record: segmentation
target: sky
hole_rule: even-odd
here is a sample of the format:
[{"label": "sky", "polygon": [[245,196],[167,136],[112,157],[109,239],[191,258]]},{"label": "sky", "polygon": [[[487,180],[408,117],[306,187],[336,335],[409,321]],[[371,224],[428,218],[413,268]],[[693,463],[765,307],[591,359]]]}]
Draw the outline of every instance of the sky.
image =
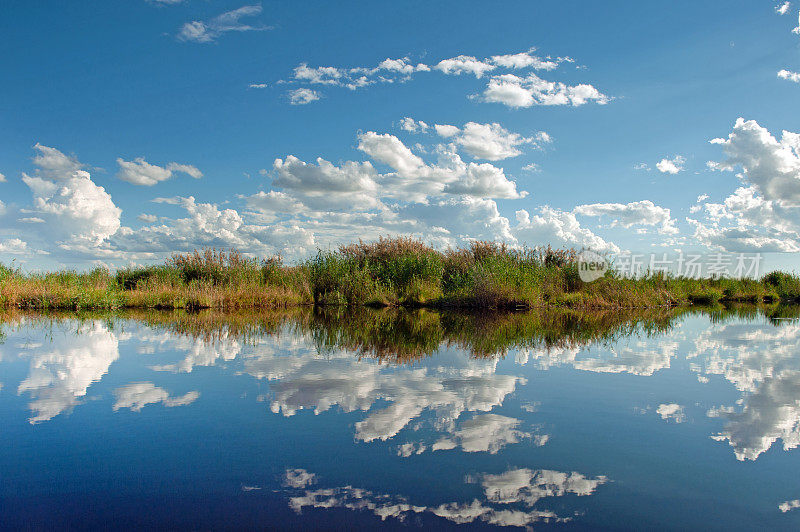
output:
[{"label": "sky", "polygon": [[516,2],[250,2],[218,0],[140,0],[51,3],[8,0],[0,10],[0,262],[28,270],[145,264],[198,248],[236,249],[258,258],[279,254],[289,263],[358,239],[409,234],[442,249],[467,244],[474,239],[503,241],[514,247],[552,245],[611,254],[763,254],[766,268],[800,269],[800,1]]}]

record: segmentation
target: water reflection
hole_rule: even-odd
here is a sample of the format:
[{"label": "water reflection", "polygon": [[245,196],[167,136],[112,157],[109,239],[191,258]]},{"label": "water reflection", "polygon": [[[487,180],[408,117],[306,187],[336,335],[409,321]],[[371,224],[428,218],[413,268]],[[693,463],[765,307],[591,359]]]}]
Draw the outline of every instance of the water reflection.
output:
[{"label": "water reflection", "polygon": [[407,498],[399,495],[379,494],[365,489],[348,486],[328,488],[311,487],[320,481],[319,477],[302,469],[290,469],[286,471],[284,485],[298,493],[290,495],[289,506],[300,514],[304,508],[341,508],[371,512],[383,521],[390,517],[405,521],[410,515],[428,513],[459,524],[481,522],[501,526],[527,527],[535,523],[568,522],[573,516],[560,516],[553,511],[533,508],[541,500],[570,495],[585,496],[593,494],[598,487],[609,480],[603,476],[591,478],[576,472],[568,473],[550,470],[532,470],[523,468],[509,470],[499,474],[481,474],[474,478],[466,477],[466,483],[480,483],[484,493],[483,498],[465,502],[451,502],[433,506],[421,506],[410,504]]},{"label": "water reflection", "polygon": [[[623,462],[640,460],[633,469],[646,471],[666,455],[660,441],[672,438],[718,460],[717,451],[731,462],[757,461],[770,450],[784,454],[800,446],[800,324],[796,307],[739,308],[690,311],[676,309],[607,313],[543,312],[480,314],[392,310],[343,312],[308,309],[245,314],[154,312],[0,315],[0,360],[5,388],[0,387],[0,412],[10,412],[8,389],[25,403],[28,423],[70,426],[92,420],[66,415],[79,408],[117,419],[127,415],[147,423],[169,414],[172,423],[193,411],[234,412],[250,403],[255,410],[241,426],[268,426],[288,438],[274,456],[287,456],[278,484],[241,477],[237,489],[254,497],[285,497],[285,507],[306,520],[311,509],[324,508],[357,511],[381,520],[441,520],[485,526],[532,526],[587,518],[585,503],[630,485]],[[346,482],[330,481],[330,471],[301,464],[291,448],[304,442],[290,427],[306,427],[309,435],[334,429],[348,438],[336,451],[416,470],[451,468],[455,474],[441,498],[424,497],[400,483],[378,488],[362,475]],[[797,492],[784,492],[767,502],[775,515],[798,515]],[[620,446],[594,452],[604,430],[612,431]],[[215,406],[225,388],[233,389],[240,403]],[[702,466],[705,454],[693,459],[682,458],[693,470]],[[646,491],[663,479],[650,470]],[[710,478],[725,476],[711,466]]]},{"label": "water reflection", "polygon": [[33,424],[47,421],[58,415],[75,407],[87,393],[89,387],[107,373],[111,364],[119,358],[119,339],[105,324],[97,319],[84,322],[67,324],[68,329],[54,330],[47,344],[37,342],[20,346],[18,357],[29,360],[30,369],[28,375],[19,385],[17,389],[19,394],[27,393],[33,398],[29,405],[32,412],[29,422]]}]

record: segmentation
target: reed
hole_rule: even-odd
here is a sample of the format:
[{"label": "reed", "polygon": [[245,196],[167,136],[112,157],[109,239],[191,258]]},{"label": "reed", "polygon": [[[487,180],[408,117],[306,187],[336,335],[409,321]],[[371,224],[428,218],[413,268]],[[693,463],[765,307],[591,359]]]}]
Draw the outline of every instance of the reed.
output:
[{"label": "reed", "polygon": [[800,300],[800,277],[789,273],[773,272],[759,279],[708,278],[696,279],[657,273],[634,279],[620,277],[612,270],[596,281],[585,283],[579,277],[576,251],[550,248],[514,249],[496,242],[474,242],[465,247],[440,251],[412,238],[402,237],[347,245],[331,251],[319,251],[315,257],[296,265],[285,265],[279,256],[265,259],[248,258],[235,251],[207,250],[175,255],[163,264],[122,269],[113,274],[100,268],[88,272],[64,271],[48,273],[30,273],[0,265],[0,307],[39,309],[110,309],[119,308],[196,309],[286,308],[306,305],[325,306],[368,306],[494,309],[547,308],[596,309],[642,308],[743,303],[791,302]]}]

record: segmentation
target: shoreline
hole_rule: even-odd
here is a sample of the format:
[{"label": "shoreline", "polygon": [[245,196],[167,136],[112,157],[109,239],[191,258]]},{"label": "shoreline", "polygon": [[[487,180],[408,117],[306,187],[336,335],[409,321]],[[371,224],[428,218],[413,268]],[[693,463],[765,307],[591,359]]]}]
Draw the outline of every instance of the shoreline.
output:
[{"label": "shoreline", "polygon": [[689,307],[722,304],[783,304],[800,302],[800,276],[776,271],[759,278],[691,278],[651,272],[639,278],[626,278],[609,269],[601,278],[590,282],[581,281],[576,251],[545,248],[517,250],[496,242],[474,242],[468,247],[440,252],[413,238],[402,237],[342,246],[335,251],[319,251],[316,257],[294,266],[284,265],[279,257],[260,259],[246,258],[236,252],[201,251],[172,257],[163,264],[122,269],[114,273],[99,268],[85,273],[70,271],[28,274],[0,265],[0,308],[43,310],[122,309],[276,309],[308,306],[323,307],[379,307],[492,310],[568,309],[599,310]]}]

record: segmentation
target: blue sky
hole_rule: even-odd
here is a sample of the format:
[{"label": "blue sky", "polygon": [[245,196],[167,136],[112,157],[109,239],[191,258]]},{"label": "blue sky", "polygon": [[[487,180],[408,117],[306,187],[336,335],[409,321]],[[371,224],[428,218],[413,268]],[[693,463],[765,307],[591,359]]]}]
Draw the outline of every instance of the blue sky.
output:
[{"label": "blue sky", "polygon": [[264,2],[132,0],[60,4],[9,1],[0,18],[0,173],[0,260],[29,268],[115,266],[159,260],[173,252],[209,246],[296,259],[339,243],[409,233],[444,248],[476,239],[502,239],[511,244],[586,247],[609,253],[641,252],[764,253],[770,266],[797,269],[800,241],[800,43],[799,2],[749,1],[701,2]]}]

